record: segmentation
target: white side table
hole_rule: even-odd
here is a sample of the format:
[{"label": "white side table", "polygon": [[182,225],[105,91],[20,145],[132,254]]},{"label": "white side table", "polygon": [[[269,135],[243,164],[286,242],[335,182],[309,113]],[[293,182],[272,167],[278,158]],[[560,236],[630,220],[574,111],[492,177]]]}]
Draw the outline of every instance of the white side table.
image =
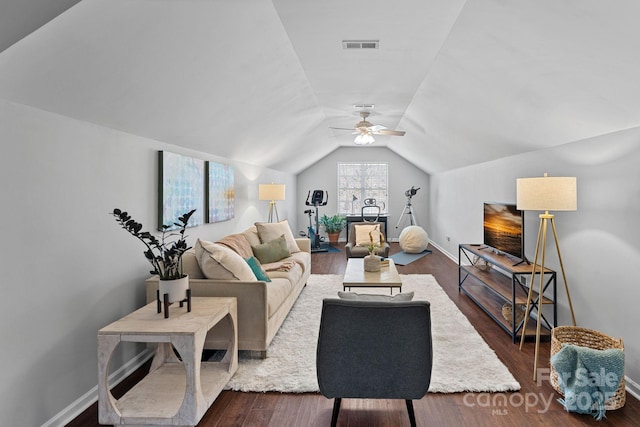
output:
[{"label": "white side table", "polygon": [[[127,425],[152,425],[195,426],[222,390],[237,369],[237,298],[215,298],[193,297],[191,313],[185,308],[173,308],[169,319],[165,319],[162,313],[157,313],[157,305],[155,301],[98,331],[98,382],[99,400],[98,404],[99,420],[100,424]],[[108,381],[110,359],[115,348],[121,341],[159,343],[148,375],[144,378],[120,399],[116,400],[111,393]],[[224,358],[219,362],[200,361],[207,332],[221,321],[226,322],[229,333],[229,344]],[[174,352],[173,347],[178,351],[179,359]]]}]

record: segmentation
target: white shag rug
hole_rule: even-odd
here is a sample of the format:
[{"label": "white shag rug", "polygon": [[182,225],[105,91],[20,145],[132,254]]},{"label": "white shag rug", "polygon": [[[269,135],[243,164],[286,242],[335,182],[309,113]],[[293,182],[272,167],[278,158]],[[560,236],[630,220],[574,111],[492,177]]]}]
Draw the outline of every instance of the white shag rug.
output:
[{"label": "white shag rug", "polygon": [[[414,274],[401,276],[403,284],[402,292],[415,291],[414,300],[428,300],[431,306],[433,361],[432,374],[429,392],[449,393],[470,391],[481,392],[494,392],[520,390],[520,385],[487,344],[446,294],[432,275]],[[269,347],[266,359],[240,358],[238,370],[228,383],[225,389],[247,392],[262,392],[273,391],[298,393],[319,391],[316,375],[316,349],[323,298],[337,298],[337,292],[342,290],[342,275],[311,275],[306,286]],[[361,293],[388,293],[387,289],[353,289]]]}]

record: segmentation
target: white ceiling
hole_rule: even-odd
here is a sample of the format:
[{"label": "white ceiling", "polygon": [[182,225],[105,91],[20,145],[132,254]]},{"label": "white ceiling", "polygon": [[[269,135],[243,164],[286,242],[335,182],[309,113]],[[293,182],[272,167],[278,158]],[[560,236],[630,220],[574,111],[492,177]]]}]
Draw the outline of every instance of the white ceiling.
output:
[{"label": "white ceiling", "polygon": [[[353,127],[359,118],[353,104],[376,104],[368,121],[408,132],[404,137],[377,136],[375,146],[386,146],[430,174],[528,151],[539,150],[640,125],[640,24],[640,3],[636,0],[467,0],[339,0],[83,0],[31,34],[24,35],[71,6],[75,0],[3,0],[0,12],[0,48],[10,46],[0,53],[0,97],[73,118],[240,161],[297,173],[340,146],[353,145],[353,135],[329,127]],[[363,51],[343,50],[341,40],[379,39],[380,49]],[[22,23],[6,31],[8,22]]]}]

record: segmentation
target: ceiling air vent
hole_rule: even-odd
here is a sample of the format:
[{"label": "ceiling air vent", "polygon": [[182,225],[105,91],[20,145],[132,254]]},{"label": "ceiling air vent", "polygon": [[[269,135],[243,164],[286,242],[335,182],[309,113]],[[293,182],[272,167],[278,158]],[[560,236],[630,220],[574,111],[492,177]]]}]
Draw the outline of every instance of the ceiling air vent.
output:
[{"label": "ceiling air vent", "polygon": [[342,43],[344,49],[377,49],[379,46],[379,40],[343,40]]}]

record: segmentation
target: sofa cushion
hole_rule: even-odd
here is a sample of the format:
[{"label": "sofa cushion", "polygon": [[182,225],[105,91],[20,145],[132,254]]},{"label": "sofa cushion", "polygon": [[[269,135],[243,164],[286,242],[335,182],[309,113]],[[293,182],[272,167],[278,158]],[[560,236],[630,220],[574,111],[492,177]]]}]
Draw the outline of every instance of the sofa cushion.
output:
[{"label": "sofa cushion", "polygon": [[392,296],[388,295],[366,294],[361,294],[350,292],[343,292],[339,291],[338,294],[339,298],[347,300],[377,301],[383,301],[398,302],[411,301],[414,296],[414,292],[402,293],[397,294]]},{"label": "sofa cushion", "polygon": [[245,281],[255,281],[257,280],[255,275],[245,260],[235,252],[229,248],[223,245],[198,239],[194,247],[199,266],[206,278],[213,279],[235,279]]},{"label": "sofa cushion", "polygon": [[287,220],[284,220],[277,223],[265,223],[257,222],[255,223],[261,242],[264,243],[271,241],[283,235],[284,235],[290,252],[293,253],[300,251]]},{"label": "sofa cushion", "polygon": [[287,278],[272,278],[272,281],[267,284],[267,310],[269,319],[279,309],[282,304],[290,295],[293,290],[294,286]]},{"label": "sofa cushion", "polygon": [[255,257],[263,264],[279,261],[290,256],[291,255],[284,235],[281,236],[265,243],[263,243],[252,247]]},{"label": "sofa cushion", "polygon": [[370,225],[363,225],[356,225],[355,228],[356,236],[355,238],[356,246],[366,246],[370,244],[372,238],[374,243],[379,244],[382,242],[382,236],[380,232],[380,224]]},{"label": "sofa cushion", "polygon": [[302,270],[302,272],[306,272],[307,270],[311,268],[311,255],[309,252],[301,251],[300,252],[292,253],[290,259],[294,260],[297,264],[299,264]]},{"label": "sofa cushion", "polygon": [[[349,257],[360,258],[367,256],[369,253],[368,248],[359,246],[354,246],[349,249]],[[376,248],[375,253],[379,256],[384,257],[388,256],[387,251],[389,247],[386,244],[381,247]]]},{"label": "sofa cushion", "polygon": [[257,279],[260,281],[270,282],[271,280],[264,269],[262,267],[259,261],[253,256],[244,259],[252,270]]},{"label": "sofa cushion", "polygon": [[293,263],[292,267],[288,271],[276,270],[270,270],[265,273],[272,279],[279,278],[284,278],[288,279],[292,283],[298,283],[303,275],[303,268],[297,263]]}]

